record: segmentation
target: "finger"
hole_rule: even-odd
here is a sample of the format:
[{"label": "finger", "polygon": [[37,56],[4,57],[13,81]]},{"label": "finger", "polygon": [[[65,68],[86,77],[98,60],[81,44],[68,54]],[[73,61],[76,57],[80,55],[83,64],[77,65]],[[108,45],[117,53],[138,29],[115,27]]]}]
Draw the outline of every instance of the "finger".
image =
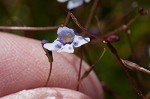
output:
[{"label": "finger", "polygon": [[[2,96],[15,92],[25,89],[37,88],[38,87],[43,87],[47,79],[48,74],[49,70],[49,63],[44,51],[43,50],[39,41],[34,40],[4,33],[0,33],[0,46],[1,44],[0,53],[0,87],[0,96]],[[78,70],[79,66],[79,62],[80,60],[75,56],[71,54],[61,53],[55,53],[53,54],[54,58],[53,67],[51,77],[48,85],[51,87],[58,87],[72,89],[72,88],[75,84],[77,80]],[[102,89],[100,84],[97,78],[93,72],[91,72],[89,76],[81,83],[79,90],[84,93],[95,99],[101,99],[102,97]],[[89,67],[87,65],[84,61],[82,69],[83,71]]]},{"label": "finger", "polygon": [[6,96],[1,98],[2,99],[91,99],[91,98],[79,92],[67,89],[57,88],[39,88],[35,89],[29,90],[24,90],[11,95]]}]

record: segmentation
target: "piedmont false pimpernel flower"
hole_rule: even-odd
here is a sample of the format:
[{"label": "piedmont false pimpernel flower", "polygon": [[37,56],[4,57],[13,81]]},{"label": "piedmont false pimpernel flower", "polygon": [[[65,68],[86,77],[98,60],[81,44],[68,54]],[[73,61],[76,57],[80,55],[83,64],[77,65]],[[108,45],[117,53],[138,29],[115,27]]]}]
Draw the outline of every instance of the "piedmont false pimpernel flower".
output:
[{"label": "piedmont false pimpernel flower", "polygon": [[89,42],[90,42],[90,38],[87,37],[85,38],[76,34],[74,30],[70,28],[63,26],[64,27],[59,27],[57,31],[58,37],[53,43],[47,43],[43,45],[44,48],[49,50],[50,51],[65,52],[69,53],[73,53],[74,51],[74,47],[79,47]]},{"label": "piedmont false pimpernel flower", "polygon": [[85,2],[86,3],[90,2],[90,0],[57,0],[58,2],[63,3],[67,1],[68,1],[67,8],[71,10],[71,9],[76,8],[80,6]]}]

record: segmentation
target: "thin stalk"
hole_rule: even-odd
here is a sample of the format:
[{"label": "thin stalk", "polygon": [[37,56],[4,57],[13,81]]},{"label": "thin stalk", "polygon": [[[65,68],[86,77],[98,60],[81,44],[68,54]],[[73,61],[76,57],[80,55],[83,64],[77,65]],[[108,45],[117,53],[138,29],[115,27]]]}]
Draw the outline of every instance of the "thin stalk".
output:
[{"label": "thin stalk", "polygon": [[150,75],[150,70],[144,68],[140,66],[135,63],[131,62],[127,60],[123,60],[122,58],[122,61],[126,67],[134,71],[138,71],[139,73],[139,71]]},{"label": "thin stalk", "polygon": [[127,25],[128,27],[141,15],[139,14],[138,14],[130,20]]},{"label": "thin stalk", "polygon": [[24,26],[24,27],[10,26],[0,26],[0,30],[17,30],[30,31],[40,31],[53,30],[58,29],[56,28],[60,27],[60,25],[56,26],[52,26],[46,27],[28,27]]},{"label": "thin stalk", "polygon": [[68,11],[69,14],[74,22],[82,31],[83,32],[88,35],[100,40],[104,40],[105,37],[103,36],[98,36],[94,34],[93,34],[86,29],[86,28],[81,25],[77,19],[73,14],[74,13],[72,13]]},{"label": "thin stalk", "polygon": [[128,33],[126,33],[128,40],[131,52],[133,56],[133,60],[137,61],[137,59],[133,45],[132,41],[131,40],[130,34]]},{"label": "thin stalk", "polygon": [[138,14],[130,20],[127,24],[126,26],[125,24],[126,28],[126,29],[124,29],[124,25],[120,27],[115,29],[115,30],[112,31],[107,33],[107,36],[115,34],[123,30],[125,30],[134,22],[135,22],[135,20],[141,15]]},{"label": "thin stalk", "polygon": [[120,28],[117,28],[110,32],[106,33],[107,37],[108,36],[118,33],[123,30],[122,26],[118,27]]},{"label": "thin stalk", "polygon": [[65,26],[68,24],[70,19],[70,15],[68,13],[67,16],[65,20],[64,25]]},{"label": "thin stalk", "polygon": [[[111,42],[106,41],[106,37],[104,36],[100,36],[100,37],[90,33],[90,32],[86,30],[88,29],[86,29],[81,25],[77,19],[72,13],[68,11],[68,12],[70,15],[75,24],[83,31],[81,32],[84,32],[89,35],[96,38],[96,39],[103,40],[104,40],[104,41],[108,47],[117,59],[122,66],[124,71],[126,74],[131,83],[134,88],[134,89],[137,93],[140,98],[140,99],[144,99],[144,97],[142,93],[137,86],[135,82],[129,74],[128,71],[123,63],[116,50],[110,43]],[[129,25],[134,21],[134,20],[133,20],[129,22]],[[122,27],[118,29],[120,30],[119,31],[123,29],[124,30]],[[136,18],[137,18],[136,16],[135,20]],[[115,31],[114,33],[116,33]]]},{"label": "thin stalk", "polygon": [[126,14],[125,14],[119,18],[110,23],[108,27],[107,25],[107,30],[109,30],[114,26],[115,26],[119,23],[125,19],[126,19],[129,14],[133,13],[133,9],[128,9],[130,10],[125,10],[127,11]]},{"label": "thin stalk", "polygon": [[106,50],[105,47],[102,53],[96,62],[92,65],[91,65],[89,69],[85,71],[81,77],[78,81],[73,88],[74,89],[76,89],[78,87],[82,80],[84,80],[90,73],[100,61],[103,56],[104,56]]},{"label": "thin stalk", "polygon": [[45,87],[49,86],[48,85],[48,83],[50,79],[52,68],[52,62],[50,62],[49,74],[47,80],[45,84]]},{"label": "thin stalk", "polygon": [[97,20],[97,25],[100,32],[101,34],[105,33],[103,31],[102,25],[101,27],[100,20],[99,21],[98,16],[95,16],[96,22]]},{"label": "thin stalk", "polygon": [[128,78],[134,88],[134,89],[137,93],[140,98],[140,99],[144,99],[144,97],[142,93],[139,89],[137,85],[130,75],[127,68],[126,67],[119,56],[116,49],[112,46],[110,42],[106,41],[104,41],[110,50],[114,55],[119,62],[122,66],[122,67]]},{"label": "thin stalk", "polygon": [[93,4],[91,9],[90,14],[86,23],[85,28],[88,29],[94,15],[94,13],[97,7],[99,0],[95,0]]},{"label": "thin stalk", "polygon": [[84,52],[83,50],[84,54],[85,55],[89,65],[93,64],[92,63],[92,61],[90,57],[89,52],[86,48],[87,47],[82,46],[85,48],[83,48]]},{"label": "thin stalk", "polygon": [[[80,59],[79,70],[78,77],[78,81],[80,81],[81,72],[82,66],[83,54],[83,48],[81,46],[80,51]],[[79,89],[79,84],[77,87],[77,92]]]},{"label": "thin stalk", "polygon": [[[94,15],[94,13],[97,7],[99,0],[95,0],[93,4],[91,9],[90,14],[87,21],[86,22],[85,28],[88,29],[89,27],[91,22]],[[86,55],[89,62],[91,65],[92,62],[90,58],[89,54],[85,47],[83,48],[84,52],[85,54],[86,52],[85,56]],[[70,16],[69,13],[68,15]]]},{"label": "thin stalk", "polygon": [[[130,33],[127,33],[127,29],[126,32],[125,32],[127,36],[130,48],[131,52],[133,56],[133,58],[136,62],[137,60],[137,59],[133,45],[132,41],[131,40]],[[139,14],[138,14],[128,22],[127,27],[128,27],[141,15]]]},{"label": "thin stalk", "polygon": [[[90,12],[90,14],[88,18],[87,22],[85,26],[85,29],[84,34],[87,28],[88,29],[89,26],[93,17],[95,10],[97,6],[99,0],[95,0],[95,1]],[[81,73],[81,71],[83,56],[83,49],[85,48],[81,47],[80,52],[80,62],[79,71],[78,78],[78,82],[80,82],[81,78],[80,80]],[[75,23],[80,27],[82,27],[75,17],[72,13],[68,11],[69,18],[71,15],[71,18],[75,21],[77,21]],[[79,90],[79,84],[77,86],[77,90]]]}]

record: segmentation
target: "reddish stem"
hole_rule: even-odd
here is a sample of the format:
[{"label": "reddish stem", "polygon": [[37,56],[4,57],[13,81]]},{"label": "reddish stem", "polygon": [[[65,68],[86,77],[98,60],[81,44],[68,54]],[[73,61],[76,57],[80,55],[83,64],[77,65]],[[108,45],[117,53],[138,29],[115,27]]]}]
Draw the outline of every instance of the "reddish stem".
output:
[{"label": "reddish stem", "polygon": [[137,61],[136,53],[135,52],[132,41],[131,40],[130,34],[126,32],[126,33],[128,40],[131,52],[132,52],[134,62],[135,61]]},{"label": "reddish stem", "polygon": [[88,18],[87,22],[85,26],[85,27],[87,30],[92,20],[93,16],[98,4],[99,0],[95,0],[95,1],[92,6],[89,17]]},{"label": "reddish stem", "polygon": [[0,30],[17,30],[30,31],[40,31],[53,30],[58,29],[56,28],[60,27],[60,25],[56,26],[52,26],[46,27],[24,27],[10,26],[0,26]]},{"label": "reddish stem", "polygon": [[45,87],[49,86],[48,85],[48,83],[50,79],[52,68],[52,62],[50,62],[49,74],[46,82]]},{"label": "reddish stem", "polygon": [[[83,48],[81,46],[80,53],[80,59],[79,70],[78,77],[78,81],[80,81],[81,73],[82,66],[83,54]],[[79,84],[77,87],[77,92],[79,89]]]},{"label": "reddish stem", "polygon": [[68,13],[64,23],[65,27],[69,22],[70,18],[70,15]]},{"label": "reddish stem", "polygon": [[119,56],[116,49],[112,46],[110,42],[106,41],[105,42],[106,44],[110,50],[114,55],[120,63],[122,66],[122,67],[128,78],[135,90],[138,94],[138,97],[139,95],[140,99],[144,99],[144,97],[142,93],[139,89],[137,85],[130,75],[127,68],[126,67]]}]

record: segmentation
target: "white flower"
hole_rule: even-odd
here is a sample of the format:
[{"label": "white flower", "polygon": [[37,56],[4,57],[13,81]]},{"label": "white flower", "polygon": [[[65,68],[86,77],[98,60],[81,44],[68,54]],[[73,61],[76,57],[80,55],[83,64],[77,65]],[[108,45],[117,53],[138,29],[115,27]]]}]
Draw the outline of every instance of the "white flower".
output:
[{"label": "white flower", "polygon": [[86,37],[88,38],[83,38],[83,37],[76,34],[74,30],[64,26],[65,27],[59,27],[57,31],[58,37],[53,43],[48,43],[44,44],[44,45],[43,47],[51,51],[63,52],[72,53],[74,52],[74,48],[72,47],[79,47],[89,42],[90,42],[90,38]]},{"label": "white flower", "polygon": [[91,1],[89,0],[57,0],[58,2],[63,3],[67,1],[68,1],[67,8],[70,10],[74,8],[76,8],[80,6],[85,2],[87,3]]}]

